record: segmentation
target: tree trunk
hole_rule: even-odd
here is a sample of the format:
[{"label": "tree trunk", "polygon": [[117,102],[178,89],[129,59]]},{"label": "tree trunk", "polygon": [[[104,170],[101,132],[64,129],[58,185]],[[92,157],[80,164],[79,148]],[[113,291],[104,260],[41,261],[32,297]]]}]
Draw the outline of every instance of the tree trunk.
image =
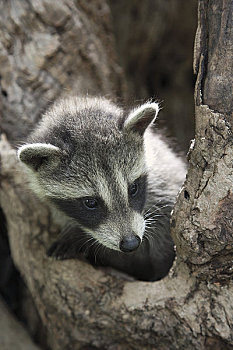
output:
[{"label": "tree trunk", "polygon": [[[3,135],[1,142],[1,203],[7,224],[12,256],[30,291],[43,324],[47,330],[47,343],[53,350],[76,349],[155,349],[159,350],[176,349],[233,349],[233,294],[232,271],[233,241],[232,214],[232,124],[232,79],[233,1],[199,0],[199,19],[195,49],[195,68],[197,79],[195,95],[196,115],[196,132],[195,143],[189,153],[189,169],[186,182],[180,194],[173,214],[172,231],[177,249],[177,259],[169,275],[161,281],[153,283],[127,280],[116,272],[94,268],[85,262],[76,260],[62,261],[53,261],[46,256],[46,249],[58,233],[58,228],[52,223],[49,209],[37,200],[26,188],[24,178],[12,147]],[[1,9],[0,16],[7,29],[2,32],[1,67],[3,101],[2,106],[3,130],[13,142],[29,131],[39,114],[48,104],[48,100],[56,98],[64,88],[76,93],[89,91],[93,93],[108,94],[114,97],[122,93],[123,80],[115,58],[108,16],[108,5],[103,1],[93,1],[90,5],[85,1],[75,2],[68,0],[62,2],[42,1],[30,1],[11,2],[14,6]]]}]

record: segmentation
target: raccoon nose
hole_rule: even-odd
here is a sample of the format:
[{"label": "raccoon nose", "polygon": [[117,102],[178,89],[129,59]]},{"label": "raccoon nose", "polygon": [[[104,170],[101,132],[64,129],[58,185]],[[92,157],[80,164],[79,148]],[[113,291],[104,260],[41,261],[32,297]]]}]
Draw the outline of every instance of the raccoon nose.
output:
[{"label": "raccoon nose", "polygon": [[130,252],[136,250],[139,246],[141,242],[141,238],[140,240],[139,236],[131,235],[130,236],[126,236],[121,240],[120,245],[120,250],[124,252]]}]

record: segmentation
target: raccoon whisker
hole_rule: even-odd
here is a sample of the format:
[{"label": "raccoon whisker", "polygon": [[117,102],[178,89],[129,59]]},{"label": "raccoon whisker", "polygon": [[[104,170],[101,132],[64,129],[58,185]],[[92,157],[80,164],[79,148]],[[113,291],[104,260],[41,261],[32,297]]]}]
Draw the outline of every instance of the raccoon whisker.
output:
[{"label": "raccoon whisker", "polygon": [[[158,211],[156,212],[151,213],[152,215],[152,216],[156,214],[157,215],[161,215],[162,216],[167,215],[169,214],[163,211]],[[169,207],[169,206],[168,205],[168,207]],[[162,209],[162,208],[161,207],[161,209]]]},{"label": "raccoon whisker", "polygon": [[[84,250],[83,253],[86,258],[87,254],[92,246],[94,244],[90,244],[92,245],[90,246],[87,245]],[[83,244],[83,248],[84,246],[86,242]]]},{"label": "raccoon whisker", "polygon": [[101,263],[104,264],[103,261],[104,255],[106,255],[106,252],[108,248],[104,245],[103,244],[99,244],[101,245],[101,249],[100,247],[98,254],[101,253],[99,256],[100,260]]},{"label": "raccoon whisker", "polygon": [[145,230],[147,228],[151,228],[155,227],[155,226],[158,221],[159,220],[154,220],[153,222],[149,223],[148,222],[145,226]]},{"label": "raccoon whisker", "polygon": [[148,230],[147,228],[144,232],[143,238],[147,238],[148,236]]},{"label": "raccoon whisker", "polygon": [[145,227],[153,227],[158,221],[159,223],[159,220],[155,218],[156,219],[152,219],[154,220],[152,221],[145,222]]},{"label": "raccoon whisker", "polygon": [[[153,231],[152,228],[147,228],[144,233],[144,235],[148,235],[153,237],[157,235],[157,233],[154,229]],[[153,229],[157,227],[156,226],[154,227],[153,228]]]},{"label": "raccoon whisker", "polygon": [[154,219],[152,218],[154,217],[159,217],[165,214],[151,213],[151,216],[143,219],[148,220]]},{"label": "raccoon whisker", "polygon": [[155,221],[152,225],[152,223],[145,226],[145,230],[150,229],[152,229],[156,227],[156,223]]},{"label": "raccoon whisker", "polygon": [[161,215],[156,211],[152,212],[151,212],[146,215],[148,216],[144,216],[144,219],[147,219],[145,220],[149,219],[155,215]]},{"label": "raccoon whisker", "polygon": [[102,247],[102,244],[98,242],[97,241],[97,245],[96,248],[94,252],[95,260],[95,265],[97,262],[97,256],[100,251]]},{"label": "raccoon whisker", "polygon": [[146,225],[149,224],[153,224],[153,223],[161,221],[161,218],[165,216],[166,215],[154,215],[154,216],[148,219],[144,219],[146,220],[144,221]]},{"label": "raccoon whisker", "polygon": [[152,233],[153,232],[145,231],[143,238],[145,238],[151,245],[151,243],[154,244],[154,238],[158,235],[154,232]]},{"label": "raccoon whisker", "polygon": [[145,241],[146,239],[147,241],[148,242],[150,246],[155,244],[155,237],[153,235],[149,234],[148,233],[145,237]]},{"label": "raccoon whisker", "polygon": [[[79,236],[81,235],[76,235],[71,233],[70,236],[70,238],[69,239],[72,244],[75,244],[80,243],[87,238],[85,237],[80,236],[82,237]],[[64,237],[65,235],[66,234],[61,235]],[[69,230],[68,233],[69,235]]]},{"label": "raccoon whisker", "polygon": [[142,239],[142,242],[146,240],[149,242],[149,240],[146,234],[145,233]]},{"label": "raccoon whisker", "polygon": [[145,222],[145,225],[152,225],[157,222],[163,221],[162,218],[164,218],[165,220],[166,216],[155,216],[149,220],[146,219],[144,222]]},{"label": "raccoon whisker", "polygon": [[148,223],[152,223],[159,220],[158,218],[165,216],[163,215],[154,215],[153,217],[146,219],[145,220],[146,225]]},{"label": "raccoon whisker", "polygon": [[154,204],[147,210],[144,212],[144,215],[148,213],[150,210],[156,206],[158,206],[156,205],[164,199],[161,199],[159,200]]},{"label": "raccoon whisker", "polygon": [[165,228],[163,227],[167,228],[166,226],[166,222],[163,220],[156,220],[155,218],[154,222],[146,223],[145,228],[145,232],[147,228],[151,230],[156,229],[154,228],[158,228],[159,230],[159,226],[161,229],[161,227]]},{"label": "raccoon whisker", "polygon": [[[84,243],[88,245],[87,246],[85,250],[85,255],[88,251],[89,250],[93,247],[94,247],[97,242],[92,236],[90,239],[89,237],[89,240]],[[93,241],[89,247],[88,244],[90,242]]]},{"label": "raccoon whisker", "polygon": [[96,263],[96,251],[98,246],[98,242],[94,242],[96,243],[92,245],[94,250],[94,252],[93,250],[95,265]]},{"label": "raccoon whisker", "polygon": [[159,204],[162,200],[163,199],[160,200],[155,203],[144,212],[144,214],[145,214],[151,210],[156,207],[159,208]]},{"label": "raccoon whisker", "polygon": [[153,214],[157,212],[157,209],[156,211],[148,212],[145,216],[144,214],[144,219],[147,219],[148,218]]},{"label": "raccoon whisker", "polygon": [[149,226],[145,227],[145,231],[144,231],[145,233],[149,232],[153,235],[156,235],[159,231],[160,222],[159,221],[155,221],[153,226]]},{"label": "raccoon whisker", "polygon": [[100,254],[102,249],[103,249],[103,246],[100,242],[99,247],[98,249],[97,247],[96,255],[99,255]]},{"label": "raccoon whisker", "polygon": [[61,235],[63,235],[70,231],[76,227],[77,227],[77,231],[79,228],[76,222],[72,221],[68,223],[62,228],[61,233]]},{"label": "raccoon whisker", "polygon": [[168,216],[168,214],[166,213],[154,213],[150,215],[151,216],[143,219],[146,221],[151,220],[155,220],[153,219],[158,217],[159,218]]},{"label": "raccoon whisker", "polygon": [[107,251],[108,249],[105,245],[103,251],[103,256],[107,254]]},{"label": "raccoon whisker", "polygon": [[163,205],[163,206],[158,208],[158,210],[160,210],[167,207],[171,207],[171,204],[165,204],[167,205]]},{"label": "raccoon whisker", "polygon": [[166,205],[158,206],[156,205],[155,211],[157,211],[163,209],[164,207],[168,207],[172,205],[169,204],[164,204]]},{"label": "raccoon whisker", "polygon": [[164,212],[161,212],[157,210],[158,211],[154,211],[148,214],[151,214],[149,215],[144,219],[148,219],[154,216],[155,215],[164,215]]},{"label": "raccoon whisker", "polygon": [[147,215],[143,215],[145,216],[143,217],[147,219],[148,218],[153,214],[158,212],[164,208],[169,207],[171,206],[169,205],[165,205],[161,207],[158,207],[154,210],[151,212],[147,213]]},{"label": "raccoon whisker", "polygon": [[84,242],[79,248],[80,252],[82,248],[86,245],[87,245],[87,247],[85,249],[84,253],[85,255],[89,247],[90,249],[93,244],[92,242],[91,246],[88,247],[88,244],[89,242],[94,241],[95,244],[95,239],[92,237],[91,237],[87,239],[87,237],[85,237],[83,238]]},{"label": "raccoon whisker", "polygon": [[61,232],[62,234],[65,233],[72,228],[75,227],[74,223],[68,223],[68,224],[64,226]]},{"label": "raccoon whisker", "polygon": [[152,233],[147,230],[144,232],[144,234],[143,238],[146,238],[148,241],[151,237],[152,239]]}]

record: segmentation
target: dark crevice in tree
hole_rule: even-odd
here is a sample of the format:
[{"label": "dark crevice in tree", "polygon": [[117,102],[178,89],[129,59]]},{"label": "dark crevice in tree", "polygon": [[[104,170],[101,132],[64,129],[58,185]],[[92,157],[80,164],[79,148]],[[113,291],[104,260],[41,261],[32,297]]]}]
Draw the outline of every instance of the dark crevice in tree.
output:
[{"label": "dark crevice in tree", "polygon": [[18,315],[19,314],[21,298],[22,297],[21,292],[21,286],[22,280],[18,271],[15,266],[11,257],[11,255],[8,238],[7,229],[6,218],[1,207],[0,210],[0,293],[4,299],[11,311]]},{"label": "dark crevice in tree", "polygon": [[8,237],[6,218],[1,207],[0,210],[0,294],[9,309],[26,328],[36,343],[41,345],[44,350],[49,350],[46,343],[46,332],[41,321],[31,295],[12,259],[11,254]]},{"label": "dark crevice in tree", "polygon": [[[127,1],[129,2],[109,0],[112,12],[113,21],[115,25],[116,44],[120,61],[124,69],[126,76],[128,85],[129,99],[146,100],[152,96],[161,101],[162,108],[156,128],[166,129],[166,135],[175,139],[178,146],[177,149],[187,152],[189,146],[189,142],[194,136],[194,115],[193,92],[195,80],[192,70],[192,49],[197,21],[196,16],[196,10],[197,2],[193,1],[187,6],[179,0],[174,3],[164,5],[164,2],[159,0],[155,2],[151,0],[147,0],[143,2],[136,1]],[[168,11],[166,6],[170,6]]]}]

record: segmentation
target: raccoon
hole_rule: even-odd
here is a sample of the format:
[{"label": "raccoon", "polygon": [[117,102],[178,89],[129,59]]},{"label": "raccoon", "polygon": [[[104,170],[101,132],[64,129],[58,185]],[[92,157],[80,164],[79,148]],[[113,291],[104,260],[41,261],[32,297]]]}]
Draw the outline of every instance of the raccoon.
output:
[{"label": "raccoon", "polygon": [[160,108],[156,102],[148,102],[127,113],[106,98],[86,97],[72,97],[55,103],[45,114],[25,144],[18,149],[18,157],[25,167],[32,190],[55,209],[62,218],[62,228],[60,236],[47,251],[48,256],[63,259],[77,258],[81,254],[94,265],[110,266],[126,273],[140,280],[153,281],[163,278],[168,272],[175,257],[174,246],[170,233],[170,215],[177,194],[184,180],[186,169],[184,161],[174,153],[160,135],[154,132],[153,125]]}]

